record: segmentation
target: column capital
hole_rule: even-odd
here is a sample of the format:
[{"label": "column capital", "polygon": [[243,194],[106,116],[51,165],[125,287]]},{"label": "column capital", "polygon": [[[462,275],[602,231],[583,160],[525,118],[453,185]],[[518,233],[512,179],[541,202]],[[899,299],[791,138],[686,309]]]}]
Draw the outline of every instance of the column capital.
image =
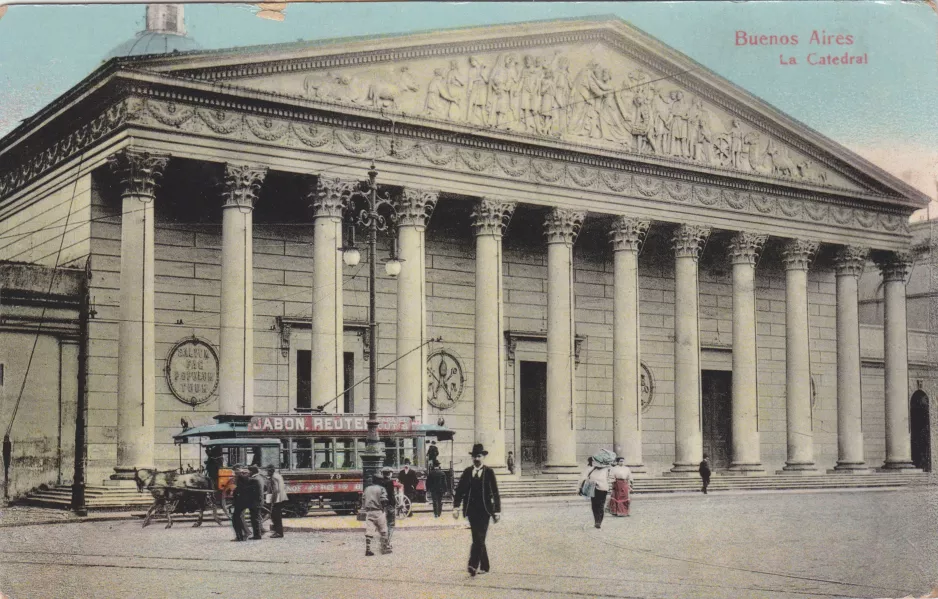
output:
[{"label": "column capital", "polygon": [[223,207],[233,207],[253,209],[258,193],[267,173],[267,167],[253,165],[226,163],[225,167],[223,196],[224,200]]},{"label": "column capital", "polygon": [[746,264],[754,266],[757,262],[767,240],[769,235],[758,234],[747,232],[738,232],[732,238],[729,245],[729,253],[732,264]]},{"label": "column capital", "polygon": [[112,155],[107,158],[110,167],[120,178],[123,185],[122,196],[145,196],[151,198],[155,197],[156,179],[162,176],[170,157],[169,155],[152,153],[131,147]]},{"label": "column capital", "polygon": [[352,193],[358,188],[360,182],[353,180],[345,180],[334,177],[317,176],[316,188],[309,193],[309,197],[312,201],[311,206],[313,219],[321,217],[330,217],[341,218],[343,210],[346,206]]},{"label": "column capital", "polygon": [[911,251],[892,251],[877,257],[876,261],[882,273],[884,282],[906,282],[911,270],[913,262],[913,257]]},{"label": "column capital", "polygon": [[430,190],[404,187],[401,195],[395,200],[394,205],[398,218],[398,226],[426,227],[438,200],[439,192]]},{"label": "column capital", "polygon": [[476,236],[503,236],[516,207],[517,203],[497,198],[485,197],[478,202],[472,212],[472,226],[475,230]]},{"label": "column capital", "polygon": [[802,270],[807,271],[819,247],[819,242],[799,239],[790,239],[785,245],[783,249],[783,260],[786,270]]},{"label": "column capital", "polygon": [[609,232],[609,236],[613,251],[625,251],[640,252],[646,237],[647,232],[651,224],[650,220],[642,219],[623,215],[616,218]]},{"label": "column capital", "polygon": [[676,229],[672,238],[672,242],[676,257],[690,257],[697,261],[705,243],[709,237],[711,230],[709,227],[697,225],[683,224]]},{"label": "column capital", "polygon": [[548,244],[561,243],[572,246],[574,243],[579,233],[587,212],[570,210],[558,208],[555,208],[550,211],[545,219],[545,234]]},{"label": "column capital", "polygon": [[836,276],[852,276],[856,278],[860,276],[864,269],[869,252],[868,248],[856,246],[842,246],[838,250],[835,256],[835,262]]}]

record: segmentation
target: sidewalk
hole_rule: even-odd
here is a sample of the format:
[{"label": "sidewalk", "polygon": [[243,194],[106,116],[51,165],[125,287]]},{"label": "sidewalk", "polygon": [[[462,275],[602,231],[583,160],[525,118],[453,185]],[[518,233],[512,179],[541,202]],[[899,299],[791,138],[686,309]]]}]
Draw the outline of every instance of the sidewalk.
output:
[{"label": "sidewalk", "polygon": [[[284,519],[285,532],[360,532],[365,526],[365,522],[359,522],[355,516],[323,516]],[[412,516],[408,518],[397,518],[395,526],[396,531],[415,529],[424,530],[438,530],[468,528],[468,521],[461,517],[457,520],[453,519],[451,505],[449,510],[445,509],[441,517],[437,518],[433,517],[432,511],[415,510]]]}]

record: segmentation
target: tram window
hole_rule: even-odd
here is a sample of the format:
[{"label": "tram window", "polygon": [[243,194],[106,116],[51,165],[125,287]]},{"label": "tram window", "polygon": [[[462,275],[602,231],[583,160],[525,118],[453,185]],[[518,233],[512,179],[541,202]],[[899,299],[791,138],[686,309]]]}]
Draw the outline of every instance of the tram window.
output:
[{"label": "tram window", "polygon": [[396,440],[384,440],[385,448],[385,457],[384,466],[395,468],[398,466],[399,462],[398,458],[399,454]]},{"label": "tram window", "polygon": [[358,439],[355,441],[357,450],[356,455],[356,469],[362,469],[363,467],[361,456],[365,451],[367,446],[365,439]]},{"label": "tram window", "polygon": [[354,440],[339,440],[336,444],[336,455],[335,468],[353,468],[354,462]]},{"label": "tram window", "polygon": [[280,469],[291,469],[290,460],[290,439],[281,439],[280,460]]},{"label": "tram window", "polygon": [[293,465],[294,469],[311,469],[313,466],[313,451],[311,439],[293,439]]},{"label": "tram window", "polygon": [[314,463],[318,464],[318,468],[335,468],[335,462],[333,452],[333,439],[315,439],[315,448]]},{"label": "tram window", "polygon": [[401,446],[402,463],[408,463],[415,466],[417,463],[417,456],[415,444],[415,440],[412,438],[399,439]]}]

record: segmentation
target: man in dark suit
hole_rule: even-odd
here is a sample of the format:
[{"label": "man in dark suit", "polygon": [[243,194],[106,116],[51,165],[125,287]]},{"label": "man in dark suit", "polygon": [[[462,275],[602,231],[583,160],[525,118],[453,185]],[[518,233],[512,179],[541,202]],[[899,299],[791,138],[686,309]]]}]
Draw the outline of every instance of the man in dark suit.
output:
[{"label": "man in dark suit", "polygon": [[698,470],[702,480],[702,493],[707,494],[711,476],[711,471],[708,454],[704,454]]},{"label": "man in dark suit", "polygon": [[434,517],[437,518],[442,515],[442,500],[446,490],[447,482],[445,474],[440,468],[439,462],[435,460],[429,464],[431,469],[428,473],[426,481],[426,489],[432,501]]},{"label": "man in dark suit", "polygon": [[258,540],[262,538],[262,533],[260,523],[260,510],[264,502],[264,491],[266,484],[264,477],[260,475],[259,468],[252,464],[249,468],[250,477],[249,482],[247,487],[246,506],[250,513],[250,517],[253,535],[250,539],[254,540]]},{"label": "man in dark suit", "polygon": [[501,512],[500,499],[494,471],[484,465],[484,458],[487,454],[482,444],[476,443],[471,452],[473,465],[463,471],[455,492],[453,517],[458,520],[460,504],[463,506],[463,515],[469,519],[472,536],[472,543],[467,570],[472,577],[478,572],[487,573],[490,568],[485,542],[490,518],[497,523],[500,519]]},{"label": "man in dark suit", "polygon": [[412,469],[409,463],[405,463],[402,470],[398,473],[398,481],[403,485],[404,495],[409,498],[412,504],[416,501],[416,489],[419,481],[417,473]]}]

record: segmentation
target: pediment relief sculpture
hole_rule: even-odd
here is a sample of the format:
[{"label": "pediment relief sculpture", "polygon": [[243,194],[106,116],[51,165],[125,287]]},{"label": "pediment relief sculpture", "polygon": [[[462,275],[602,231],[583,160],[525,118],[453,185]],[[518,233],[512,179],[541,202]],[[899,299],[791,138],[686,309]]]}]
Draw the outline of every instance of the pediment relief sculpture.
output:
[{"label": "pediment relief sculpture", "polygon": [[607,48],[564,47],[501,53],[411,60],[408,64],[347,68],[242,81],[243,85],[271,89],[325,103],[346,105],[552,139],[814,184],[850,187],[848,181],[835,176],[764,132],[758,131],[739,118],[714,107],[704,99],[635,64]]}]

